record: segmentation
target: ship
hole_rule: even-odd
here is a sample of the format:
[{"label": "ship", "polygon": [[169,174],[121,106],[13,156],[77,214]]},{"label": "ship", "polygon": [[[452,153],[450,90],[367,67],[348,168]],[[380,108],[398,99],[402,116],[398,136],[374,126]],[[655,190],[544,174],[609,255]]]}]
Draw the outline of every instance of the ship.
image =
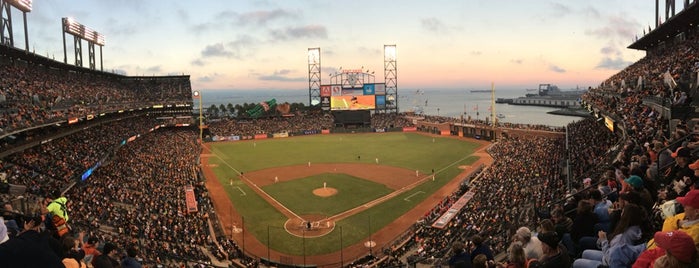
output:
[{"label": "ship", "polygon": [[[513,105],[523,105],[536,106],[551,107],[566,108],[579,106],[579,98],[587,91],[578,89],[566,91],[560,90],[556,85],[548,84],[540,84],[537,93],[527,93],[524,97],[514,98],[499,98],[494,102],[499,103],[505,103]],[[528,88],[527,91],[531,91]]]}]

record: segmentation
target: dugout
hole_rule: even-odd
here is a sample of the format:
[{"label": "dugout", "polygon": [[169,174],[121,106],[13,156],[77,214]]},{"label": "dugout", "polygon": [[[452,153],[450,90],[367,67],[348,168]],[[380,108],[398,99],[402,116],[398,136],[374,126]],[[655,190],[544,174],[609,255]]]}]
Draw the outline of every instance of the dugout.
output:
[{"label": "dugout", "polygon": [[371,127],[371,117],[370,110],[360,110],[356,111],[331,111],[334,119],[334,126],[340,128],[360,128]]}]

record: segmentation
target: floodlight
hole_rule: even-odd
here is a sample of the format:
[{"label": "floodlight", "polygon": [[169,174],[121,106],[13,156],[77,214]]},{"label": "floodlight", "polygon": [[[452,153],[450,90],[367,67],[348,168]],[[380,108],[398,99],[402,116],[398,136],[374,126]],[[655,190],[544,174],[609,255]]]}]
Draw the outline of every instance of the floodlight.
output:
[{"label": "floodlight", "polygon": [[6,2],[7,2],[14,7],[24,12],[30,12],[32,9],[32,0],[6,0]]},{"label": "floodlight", "polygon": [[320,48],[309,48],[308,51],[308,63],[311,64],[317,64],[319,63],[320,53]]},{"label": "floodlight", "polygon": [[396,46],[394,45],[384,45],[384,54],[385,60],[394,61],[396,60]]}]

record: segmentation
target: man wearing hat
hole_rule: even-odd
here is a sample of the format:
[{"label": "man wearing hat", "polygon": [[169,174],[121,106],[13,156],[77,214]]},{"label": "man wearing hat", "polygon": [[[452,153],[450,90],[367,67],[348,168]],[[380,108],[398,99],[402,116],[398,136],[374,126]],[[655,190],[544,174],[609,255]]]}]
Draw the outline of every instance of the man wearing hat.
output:
[{"label": "man wearing hat", "polygon": [[644,181],[640,176],[636,175],[632,175],[623,181],[628,184],[630,188],[630,192],[636,192],[640,198],[640,204],[637,204],[644,208],[648,212],[652,211],[652,206],[653,208],[654,203],[653,199],[650,193],[644,186]]},{"label": "man wearing hat", "polygon": [[[694,172],[693,174],[695,179],[698,178],[699,178],[699,160],[697,160],[693,163],[688,165],[689,168]],[[695,180],[694,187],[694,189],[699,189],[699,180]]]},{"label": "man wearing hat", "polygon": [[694,241],[689,235],[682,231],[678,230],[674,231],[664,232],[660,231],[655,233],[654,240],[657,246],[656,248],[647,250],[642,252],[632,267],[670,267],[669,263],[675,263],[690,264],[696,259],[697,253]]},{"label": "man wearing hat", "polygon": [[539,268],[566,268],[571,267],[570,259],[565,248],[560,245],[560,240],[556,232],[545,232],[541,233],[537,236],[541,243],[541,247],[543,255],[538,261],[531,264],[530,267]]},{"label": "man wearing hat", "polygon": [[687,148],[683,147],[679,147],[671,156],[675,159],[675,164],[670,170],[666,179],[667,184],[671,183],[674,179],[676,181],[681,179],[684,177],[689,177],[693,176],[693,172],[688,166],[691,162],[691,150]]},{"label": "man wearing hat", "polygon": [[[661,231],[666,232],[680,230],[684,232],[690,236],[696,244],[699,244],[699,189],[695,189],[688,192],[685,196],[676,198],[676,201],[684,207],[684,212],[671,217],[666,218]],[[653,240],[648,242],[648,249],[654,249],[658,244]]]}]

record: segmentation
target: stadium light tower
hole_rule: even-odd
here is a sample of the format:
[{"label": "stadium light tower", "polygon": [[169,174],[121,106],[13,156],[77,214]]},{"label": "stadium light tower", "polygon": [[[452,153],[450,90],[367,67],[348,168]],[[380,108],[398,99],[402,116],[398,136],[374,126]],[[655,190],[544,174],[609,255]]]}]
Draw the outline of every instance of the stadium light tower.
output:
[{"label": "stadium light tower", "polygon": [[397,72],[396,55],[396,45],[384,45],[384,71],[386,95],[386,112],[390,112],[397,113],[398,111]]},{"label": "stadium light tower", "polygon": [[320,92],[321,78],[321,71],[320,52],[320,48],[309,48],[307,54],[308,61],[309,95],[309,106],[315,106],[320,104],[321,100]]},{"label": "stadium light tower", "polygon": [[193,99],[198,99],[199,101],[199,139],[202,144],[203,142],[203,114],[202,99],[201,94],[198,90],[194,90],[192,94]]},{"label": "stadium light tower", "polygon": [[67,64],[66,33],[73,35],[74,39],[75,66],[83,67],[82,60],[82,40],[86,40],[88,43],[88,48],[89,68],[95,71],[95,45],[98,45],[100,49],[100,71],[103,71],[102,47],[105,45],[105,39],[103,35],[77,22],[72,18],[64,17],[62,20],[62,30],[64,54],[64,63]]},{"label": "stadium light tower", "polygon": [[4,45],[14,47],[13,29],[12,24],[11,11],[11,7],[15,8],[22,12],[23,16],[24,27],[25,47],[25,51],[28,51],[28,45],[27,22],[26,13],[31,12],[32,8],[32,0],[0,0],[0,12],[2,16],[0,20],[0,45]]}]

